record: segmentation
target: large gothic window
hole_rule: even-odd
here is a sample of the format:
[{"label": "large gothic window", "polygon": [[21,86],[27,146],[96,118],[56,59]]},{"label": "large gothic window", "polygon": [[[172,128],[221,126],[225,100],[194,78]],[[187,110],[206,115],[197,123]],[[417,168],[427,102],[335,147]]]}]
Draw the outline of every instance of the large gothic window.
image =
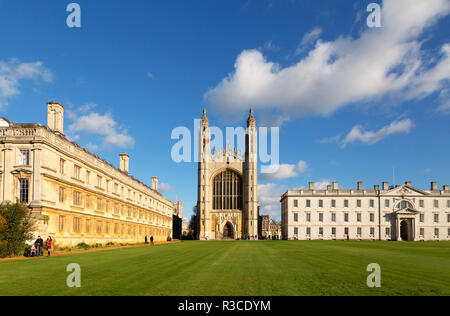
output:
[{"label": "large gothic window", "polygon": [[230,170],[227,170],[215,176],[213,183],[213,210],[243,210],[242,203],[242,180],[239,174]]}]

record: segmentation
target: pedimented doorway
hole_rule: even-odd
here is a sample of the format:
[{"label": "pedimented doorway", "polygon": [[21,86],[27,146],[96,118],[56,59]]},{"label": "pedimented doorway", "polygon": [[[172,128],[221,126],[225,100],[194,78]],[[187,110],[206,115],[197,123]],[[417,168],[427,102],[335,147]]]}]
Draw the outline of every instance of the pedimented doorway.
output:
[{"label": "pedimented doorway", "polygon": [[412,241],[414,240],[413,231],[413,220],[411,219],[404,219],[400,221],[400,239],[403,241]]}]

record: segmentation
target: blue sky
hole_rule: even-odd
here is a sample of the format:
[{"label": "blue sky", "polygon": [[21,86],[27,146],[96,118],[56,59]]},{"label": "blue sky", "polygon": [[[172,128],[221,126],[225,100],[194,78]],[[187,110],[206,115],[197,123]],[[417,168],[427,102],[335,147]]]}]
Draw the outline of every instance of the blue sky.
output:
[{"label": "blue sky", "polygon": [[280,125],[280,171],[259,181],[262,212],[279,217],[279,196],[285,189],[306,186],[309,180],[324,184],[336,180],[343,187],[354,187],[360,179],[368,188],[383,181],[392,182],[392,168],[395,167],[397,185],[409,179],[419,188],[428,188],[430,181],[435,180],[442,184],[450,183],[449,113],[450,5],[449,0],[384,0],[382,14],[383,28],[369,29],[366,23],[368,1],[331,0],[327,1],[266,0],[228,1],[75,1],[81,6],[81,28],[68,28],[66,6],[72,1],[0,1],[0,115],[16,122],[46,122],[45,101],[58,101],[66,105],[65,134],[118,166],[118,154],[124,150],[131,155],[131,174],[150,185],[152,176],[158,175],[168,198],[183,200],[187,218],[196,202],[197,165],[193,163],[176,164],[171,159],[170,151],[175,142],[170,136],[176,126],[193,127],[193,120],[200,117],[203,108],[207,108],[210,124],[223,127],[243,125],[248,115],[248,108],[253,105],[258,124]]}]

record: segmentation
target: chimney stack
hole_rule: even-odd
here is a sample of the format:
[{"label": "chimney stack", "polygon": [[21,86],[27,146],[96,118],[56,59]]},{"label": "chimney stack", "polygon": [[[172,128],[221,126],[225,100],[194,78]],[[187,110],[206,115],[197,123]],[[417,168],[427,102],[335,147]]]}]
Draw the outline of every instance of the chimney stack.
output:
[{"label": "chimney stack", "polygon": [[337,180],[336,182],[335,180],[332,184],[333,186],[333,190],[338,190],[339,189],[338,184]]},{"label": "chimney stack", "polygon": [[152,176],[152,189],[156,191],[158,191],[158,177],[154,176],[153,178]]},{"label": "chimney stack", "polygon": [[327,191],[331,191],[332,190],[332,186],[330,185],[327,186]]},{"label": "chimney stack", "polygon": [[410,186],[412,186],[412,182],[411,181],[407,181],[406,183],[405,181],[405,185],[412,187]]},{"label": "chimney stack", "polygon": [[438,183],[434,181],[432,182],[431,183],[431,191],[437,191],[438,189]]},{"label": "chimney stack", "polygon": [[443,188],[444,191],[450,191],[449,189],[449,185],[444,185]]},{"label": "chimney stack", "polygon": [[121,153],[120,156],[120,170],[125,173],[128,174],[129,174],[129,155],[126,153]]},{"label": "chimney stack", "polygon": [[389,183],[387,182],[382,182],[382,190],[386,191],[389,190]]},{"label": "chimney stack", "polygon": [[309,190],[314,190],[314,182],[309,182]]},{"label": "chimney stack", "polygon": [[357,190],[359,191],[363,191],[363,182],[362,181],[358,181],[357,184]]},{"label": "chimney stack", "polygon": [[64,106],[61,104],[57,102],[48,102],[47,105],[47,125],[51,130],[55,132],[63,135],[64,133],[63,127],[64,125]]},{"label": "chimney stack", "polygon": [[380,186],[378,185],[374,185],[374,189],[375,191],[379,191],[380,190]]}]

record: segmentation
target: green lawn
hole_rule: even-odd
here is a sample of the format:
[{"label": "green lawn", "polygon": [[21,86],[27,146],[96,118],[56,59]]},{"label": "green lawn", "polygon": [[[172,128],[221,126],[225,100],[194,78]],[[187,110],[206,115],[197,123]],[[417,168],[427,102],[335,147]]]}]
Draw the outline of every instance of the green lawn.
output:
[{"label": "green lawn", "polygon": [[[0,295],[188,295],[237,295],[241,296],[318,295],[450,295],[450,243],[416,243],[319,241],[315,242],[283,241],[198,242],[193,241],[160,246],[124,249],[35,260],[29,260],[0,263]],[[67,288],[66,283],[66,265],[77,262],[81,267],[82,288]],[[367,288],[366,279],[369,274],[365,269],[369,263],[378,263],[382,270],[382,287],[374,289]]]}]

